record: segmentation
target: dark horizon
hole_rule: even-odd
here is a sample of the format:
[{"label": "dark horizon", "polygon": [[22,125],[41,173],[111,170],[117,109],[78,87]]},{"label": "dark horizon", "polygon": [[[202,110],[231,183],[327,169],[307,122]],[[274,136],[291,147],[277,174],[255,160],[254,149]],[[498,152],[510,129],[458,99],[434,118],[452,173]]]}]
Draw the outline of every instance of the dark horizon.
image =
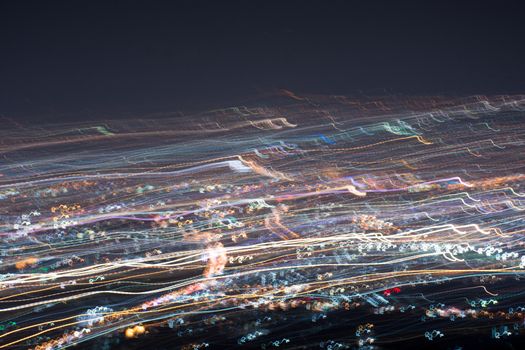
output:
[{"label": "dark horizon", "polygon": [[236,105],[282,89],[307,94],[368,95],[435,95],[508,94],[524,92],[525,64],[523,1],[463,2],[372,1],[367,3],[336,1],[247,2],[158,1],[153,3],[135,1],[73,2],[3,1],[0,6],[0,29],[3,44],[0,74],[0,115],[18,121],[79,120],[101,116],[123,117],[127,115],[177,111],[199,111]]}]

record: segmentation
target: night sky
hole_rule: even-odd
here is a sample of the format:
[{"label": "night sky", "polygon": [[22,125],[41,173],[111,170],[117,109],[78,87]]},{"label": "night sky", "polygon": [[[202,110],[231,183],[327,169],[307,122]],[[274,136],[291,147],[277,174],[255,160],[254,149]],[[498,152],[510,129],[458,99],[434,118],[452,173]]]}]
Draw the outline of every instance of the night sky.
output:
[{"label": "night sky", "polygon": [[280,89],[309,94],[386,95],[394,94],[417,95],[441,94],[452,95],[522,93],[525,79],[525,26],[523,1],[174,1],[1,1],[0,6],[1,63],[0,68],[0,115],[13,120],[45,121],[105,117],[115,118],[168,111],[191,111],[236,105],[269,95]]}]

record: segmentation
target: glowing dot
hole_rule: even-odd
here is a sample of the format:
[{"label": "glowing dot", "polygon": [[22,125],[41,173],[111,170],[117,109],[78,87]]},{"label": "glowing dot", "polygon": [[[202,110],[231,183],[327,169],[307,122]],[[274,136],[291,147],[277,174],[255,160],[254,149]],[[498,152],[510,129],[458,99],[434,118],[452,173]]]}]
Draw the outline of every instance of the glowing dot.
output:
[{"label": "glowing dot", "polygon": [[125,332],[126,339],[127,338],[133,338],[135,336],[135,332],[134,331],[132,328],[127,328]]},{"label": "glowing dot", "polygon": [[134,333],[138,334],[142,334],[145,333],[145,327],[141,325],[138,325],[133,328]]}]

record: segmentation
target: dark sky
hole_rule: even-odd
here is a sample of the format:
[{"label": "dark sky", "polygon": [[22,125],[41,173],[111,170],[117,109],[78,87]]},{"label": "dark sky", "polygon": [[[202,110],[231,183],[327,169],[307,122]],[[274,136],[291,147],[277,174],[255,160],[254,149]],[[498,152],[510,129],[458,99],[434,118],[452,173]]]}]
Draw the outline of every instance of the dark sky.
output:
[{"label": "dark sky", "polygon": [[249,98],[283,88],[299,93],[324,94],[484,94],[525,92],[525,1],[393,1],[305,1],[141,1],[37,1],[1,0],[0,5],[0,114],[12,118],[51,118],[58,115],[112,115],[180,110],[194,110],[239,104]]}]

